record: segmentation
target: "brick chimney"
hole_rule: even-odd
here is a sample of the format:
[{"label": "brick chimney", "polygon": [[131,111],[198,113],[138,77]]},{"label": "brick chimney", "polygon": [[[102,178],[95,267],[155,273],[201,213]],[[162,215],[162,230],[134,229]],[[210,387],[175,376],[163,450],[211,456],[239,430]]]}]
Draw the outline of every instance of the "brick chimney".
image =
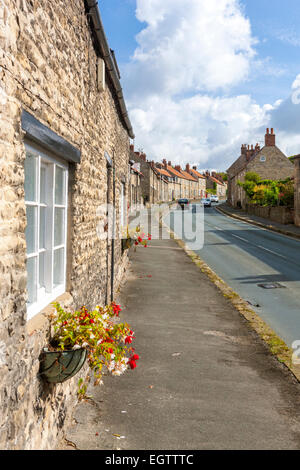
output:
[{"label": "brick chimney", "polygon": [[265,146],[267,147],[271,146],[275,146],[275,137],[274,130],[275,129],[271,128],[271,133],[269,133],[269,128],[266,129],[265,140]]},{"label": "brick chimney", "polygon": [[244,143],[241,147],[241,155],[246,155],[247,149],[246,143],[245,145]]},{"label": "brick chimney", "polygon": [[197,166],[195,166],[191,167],[195,170],[197,170]]},{"label": "brick chimney", "polygon": [[145,153],[141,153],[140,156],[141,159],[146,162],[146,154]]},{"label": "brick chimney", "polygon": [[170,160],[168,163],[169,166],[172,166],[172,164]]},{"label": "brick chimney", "polygon": [[130,149],[133,153],[134,151],[134,146],[132,143],[130,146]]},{"label": "brick chimney", "polygon": [[190,166],[187,162],[186,167],[186,172],[189,173],[190,173]]},{"label": "brick chimney", "polygon": [[163,159],[163,165],[166,170],[167,168],[167,163],[166,159]]},{"label": "brick chimney", "polygon": [[181,171],[181,166],[180,165],[176,165],[175,168],[177,171]]}]

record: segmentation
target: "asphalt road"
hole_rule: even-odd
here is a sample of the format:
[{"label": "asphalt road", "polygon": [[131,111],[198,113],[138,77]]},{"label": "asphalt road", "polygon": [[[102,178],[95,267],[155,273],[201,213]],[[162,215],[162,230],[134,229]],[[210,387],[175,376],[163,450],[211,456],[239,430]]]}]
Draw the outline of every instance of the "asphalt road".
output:
[{"label": "asphalt road", "polygon": [[[295,340],[300,340],[300,241],[233,219],[220,213],[213,207],[204,209],[204,245],[202,249],[195,250],[199,255],[216,273],[242,297],[251,303],[252,307],[274,330],[290,347]],[[283,287],[266,289],[258,285],[274,283],[278,283]]]}]

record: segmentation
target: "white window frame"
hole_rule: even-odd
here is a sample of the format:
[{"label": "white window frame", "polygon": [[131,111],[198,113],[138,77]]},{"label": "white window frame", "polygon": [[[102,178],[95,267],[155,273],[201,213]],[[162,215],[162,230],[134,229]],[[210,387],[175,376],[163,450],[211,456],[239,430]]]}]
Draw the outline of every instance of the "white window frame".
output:
[{"label": "white window frame", "polygon": [[[68,205],[68,164],[60,158],[53,157],[31,144],[25,143],[26,156],[28,152],[37,158],[36,169],[36,185],[35,189],[36,193],[36,201],[27,201],[25,195],[25,201],[26,207],[37,207],[36,213],[37,220],[35,228],[35,251],[27,255],[27,259],[36,258],[35,280],[36,282],[36,301],[31,304],[27,304],[27,320],[32,318],[50,303],[66,291],[66,267],[67,245],[67,227]],[[54,235],[55,213],[56,208],[60,208],[64,209],[63,233],[63,243],[59,245],[54,245]],[[63,281],[58,285],[54,287],[54,253],[58,250],[64,248],[63,267]],[[55,199],[55,173],[57,166],[65,170],[63,182],[63,196],[64,204],[56,204]],[[47,208],[46,217],[45,244],[45,248],[40,248],[40,208]],[[45,193],[48,200],[46,203],[40,201],[40,171],[42,164],[47,168]],[[44,272],[45,278],[45,287],[39,287],[39,265],[40,255],[45,253],[45,262]]]}]

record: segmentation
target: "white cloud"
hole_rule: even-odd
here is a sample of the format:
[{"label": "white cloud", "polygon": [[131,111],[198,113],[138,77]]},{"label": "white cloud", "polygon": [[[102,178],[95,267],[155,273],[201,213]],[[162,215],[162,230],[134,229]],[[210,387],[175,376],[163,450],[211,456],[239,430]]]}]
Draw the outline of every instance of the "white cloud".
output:
[{"label": "white cloud", "polygon": [[276,37],[283,42],[293,46],[296,47],[300,47],[300,36],[298,32],[297,32],[293,29],[282,29],[275,32]]},{"label": "white cloud", "polygon": [[258,42],[252,35],[250,22],[243,14],[239,0],[137,0],[136,18],[147,25],[136,37],[138,45],[132,58],[123,73],[127,103],[136,136],[135,144],[137,148],[142,148],[150,159],[160,160],[165,157],[175,163],[194,163],[213,168],[226,169],[238,155],[241,143],[256,143],[255,139],[262,140],[261,128],[268,126],[269,115],[283,103],[279,101],[272,105],[259,106],[249,95],[230,96],[230,89],[247,79],[251,70],[262,68],[260,63],[256,61],[254,45]]},{"label": "white cloud", "polygon": [[143,103],[143,107],[135,107],[131,112],[131,117],[135,125],[137,140],[151,158],[160,160],[163,156],[175,163],[184,163],[188,162],[198,164],[216,165],[224,167],[229,166],[231,161],[237,157],[241,143],[246,142],[251,138],[251,131],[265,124],[267,109],[260,107],[246,95],[229,98],[224,97],[216,98],[198,94],[190,98],[185,98],[175,101],[169,97],[155,96]]},{"label": "white cloud", "polygon": [[143,88],[137,87],[135,81],[129,91],[134,95],[141,93],[161,93],[176,94],[189,91],[211,91],[235,84],[247,76],[249,69],[249,62],[255,53],[253,47],[255,41],[251,34],[250,22],[242,15],[237,0],[137,0],[137,8],[136,15],[139,20],[148,24],[136,37],[138,45],[126,75],[136,76]]}]

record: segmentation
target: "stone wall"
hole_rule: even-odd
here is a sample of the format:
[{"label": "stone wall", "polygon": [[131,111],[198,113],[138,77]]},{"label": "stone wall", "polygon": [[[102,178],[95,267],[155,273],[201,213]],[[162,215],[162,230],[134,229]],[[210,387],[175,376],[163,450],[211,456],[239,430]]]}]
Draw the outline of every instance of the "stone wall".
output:
[{"label": "stone wall", "polygon": [[[120,115],[118,101],[108,75],[105,93],[97,90],[97,56],[83,0],[0,0],[0,234],[0,322],[0,449],[53,449],[62,431],[76,397],[78,376],[65,384],[48,387],[37,376],[39,364],[38,355],[49,339],[49,324],[44,310],[26,324],[27,275],[26,266],[26,242],[25,238],[26,214],[24,199],[24,162],[25,158],[24,133],[21,128],[21,112],[25,109],[43,124],[81,151],[81,162],[69,165],[69,210],[67,276],[67,292],[62,300],[70,306],[78,307],[84,304],[91,307],[110,299],[111,280],[112,244],[97,237],[96,228],[102,219],[95,214],[98,205],[114,200],[112,180],[109,176],[104,151],[109,154],[115,164],[115,203],[119,203],[121,180],[128,187],[129,136]],[[114,254],[115,289],[121,280],[127,260],[127,254],[122,255],[120,240],[116,240]]]},{"label": "stone wall", "polygon": [[260,206],[252,204],[246,204],[245,208],[246,208],[247,213],[260,217],[272,220],[272,221],[277,222],[283,224],[294,224],[294,209],[288,207],[280,206]]}]

